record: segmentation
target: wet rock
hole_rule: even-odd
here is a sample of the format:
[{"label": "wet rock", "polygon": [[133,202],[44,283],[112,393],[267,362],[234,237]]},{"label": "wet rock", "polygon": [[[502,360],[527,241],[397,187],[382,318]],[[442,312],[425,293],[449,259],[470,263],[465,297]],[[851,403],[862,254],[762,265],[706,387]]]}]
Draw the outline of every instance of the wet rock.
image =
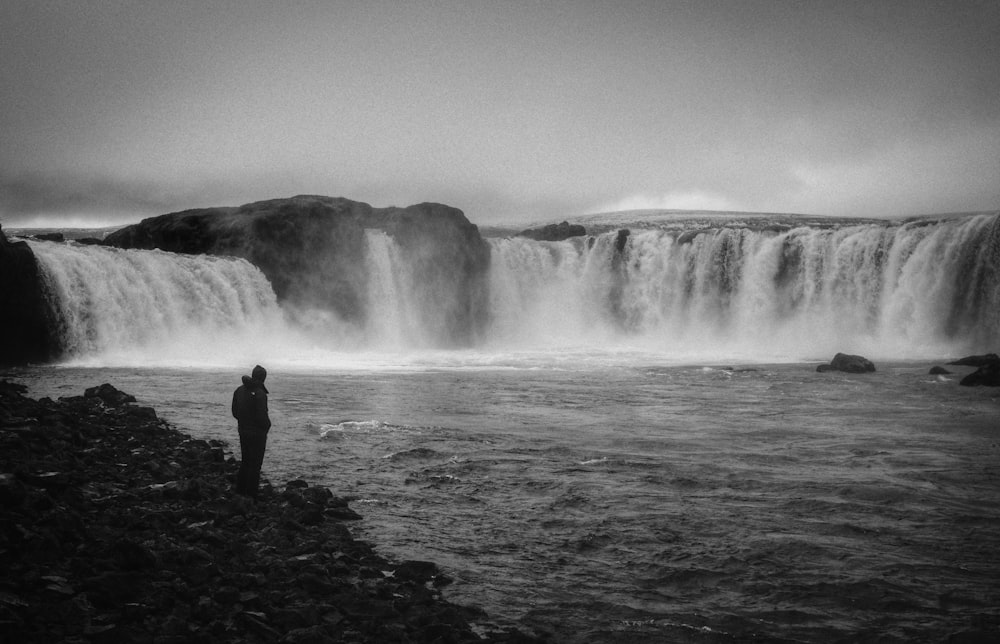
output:
[{"label": "wet rock", "polygon": [[440,574],[438,566],[432,562],[411,560],[400,563],[396,566],[393,571],[394,578],[399,581],[408,581],[422,584],[433,579]]},{"label": "wet rock", "polygon": [[359,520],[363,518],[361,515],[348,507],[329,507],[323,512],[328,516],[335,519],[347,521]]},{"label": "wet rock", "polygon": [[1000,386],[1000,359],[992,361],[986,362],[980,365],[977,370],[969,374],[962,379],[959,384],[963,386],[984,386],[995,387]]},{"label": "wet rock", "polygon": [[27,495],[24,485],[12,474],[8,473],[0,473],[0,506],[7,507],[12,507],[17,506],[23,503]]},{"label": "wet rock", "polygon": [[831,363],[817,366],[817,372],[838,371],[850,373],[867,373],[876,371],[875,365],[870,360],[859,355],[852,355],[841,353],[837,353]]},{"label": "wet rock", "polygon": [[152,421],[157,419],[156,411],[152,407],[142,406],[131,406],[127,408],[127,414],[139,420],[145,420]]},{"label": "wet rock", "polygon": [[123,570],[139,570],[156,567],[156,557],[148,548],[141,544],[128,540],[122,540],[115,543],[112,549],[112,555],[118,566]]},{"label": "wet rock", "polygon": [[307,526],[315,526],[320,524],[324,519],[324,515],[320,507],[319,507],[314,504],[308,504],[312,507],[306,507],[297,517],[297,522]]},{"label": "wet rock", "polygon": [[134,396],[125,393],[117,389],[108,383],[105,383],[99,386],[86,389],[84,393],[84,398],[90,398],[95,397],[100,398],[107,406],[116,407],[129,403],[137,402]]},{"label": "wet rock", "polygon": [[616,250],[619,255],[623,253],[630,235],[630,229],[619,229],[616,236],[615,246]]},{"label": "wet rock", "polygon": [[321,626],[313,626],[294,629],[288,632],[281,640],[281,644],[332,644],[337,641],[326,633]]},{"label": "wet rock", "polygon": [[316,486],[301,490],[303,498],[310,502],[323,506],[330,502],[333,498],[332,492],[327,488],[318,486]]},{"label": "wet rock", "polygon": [[952,373],[946,369],[940,366],[933,366],[929,371],[929,375],[948,375]]},{"label": "wet rock", "polygon": [[0,382],[0,502],[4,502],[0,520],[0,641],[22,643],[62,641],[186,643],[392,641],[534,641],[528,636],[505,631],[480,638],[471,625],[472,614],[445,601],[436,589],[449,581],[432,562],[391,562],[354,537],[338,517],[353,514],[348,500],[304,481],[290,482],[279,495],[267,484],[256,502],[231,493],[238,462],[217,457],[224,444],[194,440],[152,416],[126,413],[137,406],[112,387],[97,387],[92,394],[42,402],[26,398],[23,386]]},{"label": "wet rock", "polygon": [[25,241],[10,242],[0,228],[0,365],[16,365],[50,360],[62,351],[62,345],[55,321],[54,312],[45,299],[41,276],[35,256]]}]

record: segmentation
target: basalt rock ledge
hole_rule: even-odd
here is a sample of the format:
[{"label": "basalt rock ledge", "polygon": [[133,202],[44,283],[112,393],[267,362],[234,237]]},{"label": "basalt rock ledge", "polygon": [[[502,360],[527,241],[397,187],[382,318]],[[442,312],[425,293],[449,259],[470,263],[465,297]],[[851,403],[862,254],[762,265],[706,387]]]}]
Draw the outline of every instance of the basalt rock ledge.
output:
[{"label": "basalt rock ledge", "polygon": [[57,356],[61,350],[51,313],[45,301],[39,269],[36,260],[27,243],[22,241],[10,242],[0,228],[0,367],[35,362],[45,362]]},{"label": "basalt rock ledge", "polygon": [[368,316],[366,297],[369,277],[365,262],[370,232],[382,232],[394,241],[413,272],[413,282],[440,296],[435,306],[423,312],[422,328],[438,329],[437,345],[468,345],[487,321],[486,282],[490,259],[489,246],[461,210],[439,203],[423,203],[404,207],[375,208],[366,203],[326,196],[300,195],[295,197],[255,202],[236,207],[215,207],[182,211],[149,218],[108,235],[104,244],[121,248],[154,249],[191,254],[208,254],[241,257],[256,265],[270,281],[279,300],[293,308],[315,308],[332,311],[346,321],[362,321]]}]

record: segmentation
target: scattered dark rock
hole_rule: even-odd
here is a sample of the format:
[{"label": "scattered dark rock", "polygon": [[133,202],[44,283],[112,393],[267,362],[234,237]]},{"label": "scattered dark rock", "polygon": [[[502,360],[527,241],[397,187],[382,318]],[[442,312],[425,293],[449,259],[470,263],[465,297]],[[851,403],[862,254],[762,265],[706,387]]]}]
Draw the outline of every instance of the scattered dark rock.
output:
[{"label": "scattered dark rock", "polygon": [[39,240],[43,241],[60,242],[64,242],[65,238],[64,234],[60,232],[53,232],[51,233],[43,233],[34,235],[33,238]]},{"label": "scattered dark rock", "polygon": [[435,579],[440,573],[437,565],[432,562],[411,560],[405,561],[396,566],[394,570],[394,575],[396,579],[404,581],[410,581],[422,584]]},{"label": "scattered dark rock", "polygon": [[106,404],[113,407],[118,407],[128,403],[132,403],[136,402],[135,397],[129,394],[124,393],[107,383],[98,386],[86,389],[84,395],[85,398],[98,397]]},{"label": "scattered dark rock", "polygon": [[990,353],[988,354],[967,356],[957,360],[947,363],[948,365],[971,366],[980,367],[987,364],[1000,361],[1000,356],[995,353]]},{"label": "scattered dark rock", "polygon": [[965,386],[986,386],[995,387],[1000,386],[1000,359],[980,364],[977,370],[969,374],[962,379],[959,384]]},{"label": "scattered dark rock", "polygon": [[0,642],[36,643],[61,642],[267,643],[386,642],[537,642],[542,640],[514,631],[490,631],[481,636],[473,626],[482,613],[448,603],[438,589],[451,581],[431,562],[394,563],[377,554],[369,544],[354,539],[342,521],[351,511],[345,499],[304,481],[290,481],[280,493],[265,483],[256,502],[234,494],[231,482],[239,463],[220,457],[224,444],[192,439],[134,403],[132,397],[106,384],[58,401],[29,399],[24,386],[0,380],[0,604]]},{"label": "scattered dark rock", "polygon": [[831,363],[820,365],[815,369],[819,372],[836,371],[851,373],[867,373],[876,371],[875,365],[869,360],[861,356],[837,353]]},{"label": "scattered dark rock", "polygon": [[523,230],[516,235],[539,241],[562,241],[574,237],[584,236],[587,234],[584,226],[577,224],[569,224],[566,220],[557,224],[551,224],[538,228]]},{"label": "scattered dark rock", "polygon": [[933,366],[929,371],[929,375],[947,375],[953,373],[940,366]]}]

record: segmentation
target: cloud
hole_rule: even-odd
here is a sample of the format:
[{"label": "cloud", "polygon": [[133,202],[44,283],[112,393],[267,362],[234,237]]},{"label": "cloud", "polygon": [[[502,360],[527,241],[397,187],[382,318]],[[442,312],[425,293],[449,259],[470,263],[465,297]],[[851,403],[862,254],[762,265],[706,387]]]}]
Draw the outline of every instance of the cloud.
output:
[{"label": "cloud", "polygon": [[996,126],[1000,119],[1000,81],[999,4],[845,0],[835,3],[630,3],[628,8],[563,0],[512,7],[504,3],[360,4],[308,1],[291,13],[271,3],[244,2],[239,10],[206,7],[204,3],[64,3],[0,2],[0,81],[9,97],[0,113],[0,215],[5,221],[36,216],[140,216],[305,193],[343,196],[379,206],[437,200],[463,209],[472,221],[529,221],[624,209],[700,209],[829,214],[997,207]]},{"label": "cloud", "polygon": [[170,198],[163,196],[157,186],[143,183],[129,182],[94,176],[70,175],[51,173],[24,173],[14,177],[0,175],[0,216],[5,224],[22,226],[63,225],[100,227],[137,221],[146,215],[166,211]]},{"label": "cloud", "polygon": [[951,131],[920,137],[907,138],[863,156],[827,159],[802,159],[791,163],[791,171],[797,182],[797,186],[782,197],[782,203],[798,204],[824,214],[851,216],[893,216],[993,210],[1000,207],[1000,164],[1000,125],[989,125],[982,127],[953,127]]},{"label": "cloud", "polygon": [[632,210],[674,210],[715,211],[738,211],[746,209],[736,202],[722,195],[705,191],[693,190],[689,191],[674,191],[658,194],[645,193],[628,196],[616,201],[608,202],[589,211],[594,213],[627,211]]}]

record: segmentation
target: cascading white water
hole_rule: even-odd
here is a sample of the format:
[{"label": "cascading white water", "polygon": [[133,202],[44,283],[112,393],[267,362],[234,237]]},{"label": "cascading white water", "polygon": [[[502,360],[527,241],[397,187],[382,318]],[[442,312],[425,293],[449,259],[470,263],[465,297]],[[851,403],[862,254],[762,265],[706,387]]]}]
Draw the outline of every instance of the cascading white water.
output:
[{"label": "cascading white water", "polygon": [[426,346],[426,337],[421,326],[422,316],[420,311],[421,301],[418,289],[401,255],[400,248],[390,236],[381,231],[372,230],[366,232],[367,254],[366,260],[369,279],[367,303],[368,319],[365,335],[370,346],[390,350],[400,350]]},{"label": "cascading white water", "polygon": [[490,280],[491,325],[487,335],[490,344],[499,347],[527,348],[576,346],[587,343],[607,341],[616,335],[605,308],[612,285],[612,267],[613,235],[602,235],[589,250],[586,239],[579,238],[562,242],[540,242],[518,237],[491,240],[492,252]]},{"label": "cascading white water", "polygon": [[[660,360],[791,360],[827,358],[837,351],[862,353],[875,358],[941,357],[994,350],[1000,345],[1000,215],[982,215],[935,221],[822,228],[802,227],[781,231],[721,227],[683,232],[634,228],[626,240],[614,232],[559,242],[540,242],[518,237],[490,240],[489,319],[477,333],[483,355],[582,355],[595,352],[603,356],[649,354]],[[418,284],[413,267],[394,239],[379,230],[366,233],[364,317],[345,322],[333,311],[282,311],[265,276],[245,260],[30,241],[42,267],[70,358],[104,364],[227,364],[258,359],[307,366],[343,366],[344,354],[375,356],[436,348],[441,329],[434,310],[457,296]]]},{"label": "cascading white water", "polygon": [[156,251],[124,250],[72,244],[29,242],[38,262],[50,296],[68,358],[131,364],[183,355],[184,362],[224,363],[239,357],[250,358],[267,337],[283,331],[282,315],[272,288],[261,272],[244,259],[181,255]]},{"label": "cascading white water", "polygon": [[518,238],[493,241],[492,299],[495,323],[491,337],[502,343],[517,341],[535,345],[619,342],[663,351],[672,355],[772,359],[830,355],[837,351],[856,351],[878,356],[939,356],[1000,344],[1000,216],[986,215],[934,223],[920,222],[892,226],[866,225],[834,229],[798,228],[782,232],[721,228],[685,234],[655,230],[633,231],[620,253],[616,247],[617,233],[606,233],[590,243],[580,238],[561,242],[535,242]]}]

